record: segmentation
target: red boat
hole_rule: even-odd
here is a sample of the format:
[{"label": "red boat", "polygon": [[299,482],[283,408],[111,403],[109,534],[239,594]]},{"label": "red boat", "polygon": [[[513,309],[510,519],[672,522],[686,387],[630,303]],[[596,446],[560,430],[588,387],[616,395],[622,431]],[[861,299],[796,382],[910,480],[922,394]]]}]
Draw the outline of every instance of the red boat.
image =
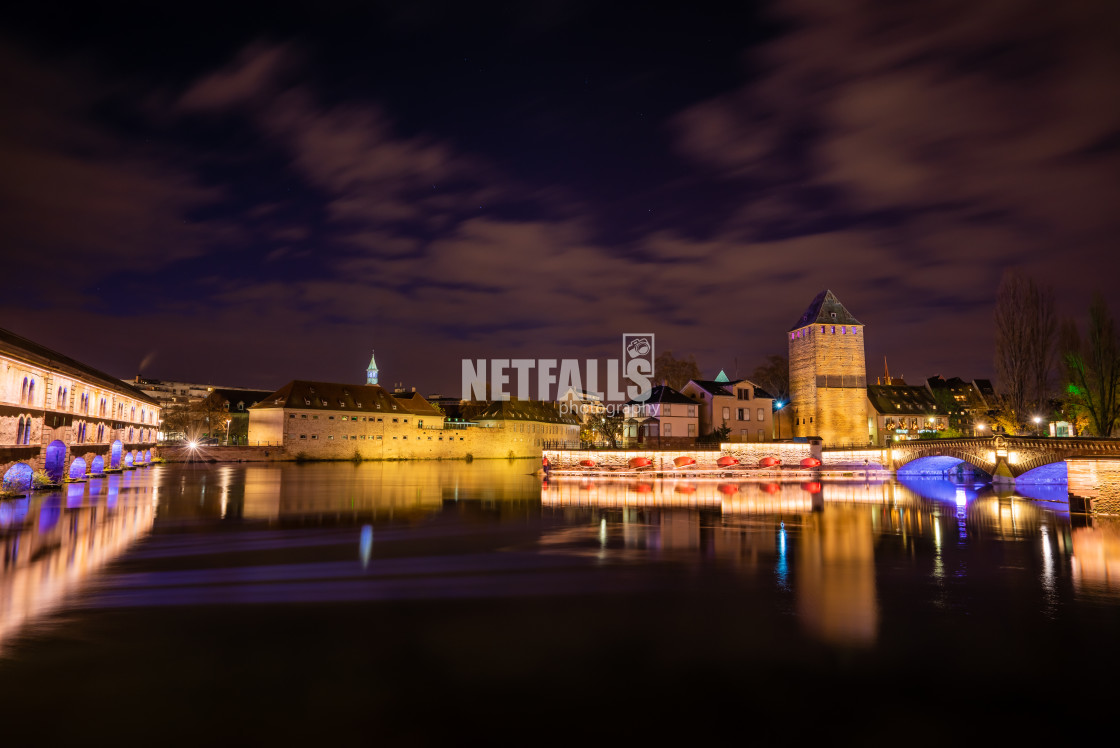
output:
[{"label": "red boat", "polygon": [[675,487],[675,492],[685,494],[692,494],[696,492],[696,487],[691,485],[681,485]]},{"label": "red boat", "polygon": [[775,483],[766,483],[761,485],[761,490],[766,493],[770,494],[774,494],[780,492],[780,485]]},{"label": "red boat", "polygon": [[728,495],[732,495],[738,493],[738,486],[734,484],[725,483],[718,486],[718,490],[722,493]]},{"label": "red boat", "polygon": [[759,466],[764,468],[771,467],[779,466],[781,463],[780,459],[775,457],[770,456],[759,459]]},{"label": "red boat", "polygon": [[715,463],[720,467],[729,467],[738,464],[739,460],[733,457],[728,455],[724,455],[719,458]]},{"label": "red boat", "polygon": [[596,462],[592,459],[584,459],[579,462],[580,466],[591,468],[596,466]]},{"label": "red boat", "polygon": [[820,466],[822,464],[820,460],[814,457],[807,457],[799,462],[802,467],[811,468]]},{"label": "red boat", "polygon": [[801,484],[801,489],[811,494],[821,493],[822,490],[821,483],[817,482],[807,482]]},{"label": "red boat", "polygon": [[630,459],[628,464],[630,468],[640,468],[650,466],[652,463],[650,459],[645,457],[635,457]]},{"label": "red boat", "polygon": [[674,459],[674,463],[676,467],[682,467],[695,464],[697,462],[694,458],[687,456],[680,456]]},{"label": "red boat", "polygon": [[639,483],[635,486],[635,490],[639,493],[651,493],[653,488],[652,484],[644,483]]}]

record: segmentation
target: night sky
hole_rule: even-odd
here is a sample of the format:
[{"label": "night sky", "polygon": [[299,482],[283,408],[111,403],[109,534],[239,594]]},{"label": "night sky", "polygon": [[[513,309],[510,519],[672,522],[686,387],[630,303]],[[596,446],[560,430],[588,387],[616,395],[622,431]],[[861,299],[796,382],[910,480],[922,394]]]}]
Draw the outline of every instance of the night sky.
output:
[{"label": "night sky", "polygon": [[929,375],[992,377],[992,303],[1003,270],[1016,267],[1054,288],[1060,316],[1085,315],[1092,291],[1111,293],[1120,274],[1120,5],[1115,2],[804,2],[689,4],[676,11],[601,2],[306,4],[300,7],[152,3],[107,15],[94,5],[19,4],[0,13],[0,233],[4,262],[0,325],[115,374],[276,389],[292,378],[358,382],[374,347],[384,382],[458,395],[461,358],[618,356],[623,332],[655,332],[659,349],[695,355],[706,375],[748,373],[770,353],[786,353],[786,332],[817,293],[829,287],[865,326],[869,377],[880,373],[883,356],[914,385]]}]

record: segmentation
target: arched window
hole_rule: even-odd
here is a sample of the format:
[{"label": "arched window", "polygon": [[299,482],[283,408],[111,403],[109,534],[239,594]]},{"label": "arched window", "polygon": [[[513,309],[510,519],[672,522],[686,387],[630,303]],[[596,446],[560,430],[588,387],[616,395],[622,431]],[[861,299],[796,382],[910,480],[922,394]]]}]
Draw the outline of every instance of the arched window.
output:
[{"label": "arched window", "polygon": [[20,404],[24,404],[27,399],[28,381],[28,377],[24,377],[21,389]]},{"label": "arched window", "polygon": [[100,402],[99,411],[99,415],[104,416],[107,414],[107,403],[105,398],[102,398]]},{"label": "arched window", "polygon": [[35,381],[32,379],[30,382],[28,390],[27,401],[30,404],[34,402]]},{"label": "arched window", "polygon": [[62,409],[63,395],[63,387],[59,386],[56,393],[56,402],[55,409]]},{"label": "arched window", "polygon": [[23,440],[25,425],[24,419],[21,416],[18,421],[17,432],[17,438],[15,442],[17,444],[21,444]]},{"label": "arched window", "polygon": [[29,444],[31,435],[32,420],[30,416],[29,416],[26,421],[23,440],[22,444],[26,445]]},{"label": "arched window", "polygon": [[133,406],[130,412],[130,416],[129,420],[131,421],[135,421],[136,414],[136,410],[135,406]]}]

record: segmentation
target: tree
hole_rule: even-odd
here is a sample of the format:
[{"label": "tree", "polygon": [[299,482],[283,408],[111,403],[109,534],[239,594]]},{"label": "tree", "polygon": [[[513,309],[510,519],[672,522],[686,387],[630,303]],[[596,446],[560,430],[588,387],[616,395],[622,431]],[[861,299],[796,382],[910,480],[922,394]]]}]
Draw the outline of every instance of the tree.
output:
[{"label": "tree", "polygon": [[1045,405],[1056,345],[1057,324],[1052,290],[1041,288],[1031,279],[1016,271],[1007,271],[1001,281],[997,295],[995,311],[995,368],[1010,411],[1009,415],[1018,425],[1028,421],[1029,412]]},{"label": "tree", "polygon": [[694,356],[690,354],[687,359],[674,357],[672,351],[664,351],[656,357],[654,364],[654,378],[657,384],[663,382],[674,389],[679,390],[685,386],[689,380],[701,379],[702,375]]},{"label": "tree", "polygon": [[787,358],[781,355],[768,355],[765,363],[755,368],[749,379],[764,390],[774,398],[776,404],[780,402],[789,402],[790,387],[789,366]]},{"label": "tree", "polygon": [[1109,437],[1120,419],[1120,342],[1114,322],[1103,298],[1097,293],[1090,306],[1088,337],[1083,341],[1074,322],[1068,321],[1063,325],[1062,336],[1063,359],[1069,380],[1068,392],[1072,400],[1087,412],[1090,429],[1099,436]]},{"label": "tree", "polygon": [[620,406],[609,410],[601,418],[598,428],[599,433],[608,443],[611,448],[619,448],[622,444],[627,416],[624,410]]}]

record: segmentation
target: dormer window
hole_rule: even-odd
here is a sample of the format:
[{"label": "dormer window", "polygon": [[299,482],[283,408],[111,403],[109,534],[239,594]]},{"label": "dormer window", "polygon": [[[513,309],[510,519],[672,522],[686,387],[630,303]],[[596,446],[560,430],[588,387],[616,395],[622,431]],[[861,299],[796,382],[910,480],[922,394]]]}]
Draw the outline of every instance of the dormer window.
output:
[{"label": "dormer window", "polygon": [[309,398],[305,398],[305,405],[310,405],[311,403],[310,399]]}]

